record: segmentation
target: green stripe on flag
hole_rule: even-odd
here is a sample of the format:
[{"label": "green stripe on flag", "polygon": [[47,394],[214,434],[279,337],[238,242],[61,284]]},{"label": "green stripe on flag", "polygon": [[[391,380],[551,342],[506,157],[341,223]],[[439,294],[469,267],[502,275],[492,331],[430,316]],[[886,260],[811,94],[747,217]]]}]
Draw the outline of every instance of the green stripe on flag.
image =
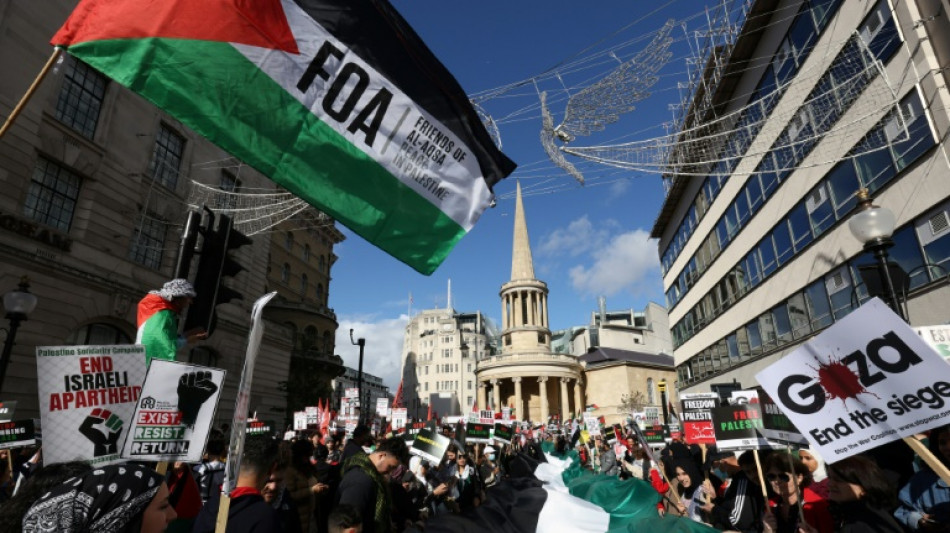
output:
[{"label": "green stripe on flag", "polygon": [[658,516],[656,506],[661,497],[651,485],[643,480],[633,479],[622,480],[617,477],[598,474],[582,468],[578,454],[575,450],[570,450],[563,456],[556,456],[554,443],[545,441],[542,445],[542,450],[547,454],[564,459],[571,459],[570,466],[562,471],[562,478],[571,495],[581,498],[597,505],[610,514],[610,528],[607,533],[630,533],[646,531],[653,533],[712,533],[719,530],[694,521],[688,518],[669,515],[662,517]]},{"label": "green stripe on flag", "polygon": [[70,53],[145,98],[209,140],[337,220],[373,244],[422,273],[431,274],[466,232],[461,226],[320,120],[228,43],[173,39],[124,39],[81,43],[69,47]]}]

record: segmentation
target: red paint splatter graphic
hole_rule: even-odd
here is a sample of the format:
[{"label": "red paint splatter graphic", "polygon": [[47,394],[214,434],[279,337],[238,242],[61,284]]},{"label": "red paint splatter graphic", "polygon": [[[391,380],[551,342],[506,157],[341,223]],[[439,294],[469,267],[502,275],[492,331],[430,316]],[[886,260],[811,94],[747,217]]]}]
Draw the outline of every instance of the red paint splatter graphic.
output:
[{"label": "red paint splatter graphic", "polygon": [[826,393],[826,400],[840,399],[845,405],[847,399],[857,399],[859,394],[870,394],[876,398],[880,398],[866,389],[860,381],[859,376],[845,364],[839,360],[831,358],[828,363],[819,363],[817,380]]}]

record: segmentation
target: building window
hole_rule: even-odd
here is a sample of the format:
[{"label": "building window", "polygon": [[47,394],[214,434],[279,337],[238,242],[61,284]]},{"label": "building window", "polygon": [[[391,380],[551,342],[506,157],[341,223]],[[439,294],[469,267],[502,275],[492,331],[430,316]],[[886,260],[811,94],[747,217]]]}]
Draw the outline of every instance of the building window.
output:
[{"label": "building window", "polygon": [[650,405],[656,405],[655,391],[654,382],[653,378],[648,378],[646,386],[647,390],[647,403]]},{"label": "building window", "polygon": [[105,92],[107,78],[86,64],[69,55],[63,84],[59,96],[56,109],[56,118],[85,137],[91,139],[94,135]]},{"label": "building window", "polygon": [[141,219],[138,226],[134,231],[130,253],[130,260],[156,270],[161,269],[163,255],[167,224],[153,215],[146,213]]},{"label": "building window", "polygon": [[[227,170],[222,170],[220,175],[219,190],[230,192],[232,193],[237,192],[240,187],[240,182],[232,173]],[[228,194],[225,204],[225,209],[232,209],[236,207],[237,201],[236,196]]]},{"label": "building window", "polygon": [[290,279],[290,266],[288,263],[284,263],[282,267],[281,274],[281,280],[284,284],[288,284]]},{"label": "building window", "polygon": [[290,333],[289,334],[290,341],[291,339],[292,350],[297,348],[298,334],[296,325],[290,322],[285,322],[284,325]]},{"label": "building window", "polygon": [[71,345],[107,345],[130,344],[134,341],[132,338],[119,328],[110,324],[102,323],[93,323],[85,326],[71,333],[67,339],[67,343]]},{"label": "building window", "polygon": [[303,341],[302,344],[302,348],[306,350],[312,349],[316,347],[318,336],[318,330],[313,326],[307,326],[304,331]]},{"label": "building window", "polygon": [[318,270],[321,272],[325,272],[326,268],[326,261],[325,257],[321,255],[319,258],[318,263]]},{"label": "building window", "polygon": [[303,261],[308,262],[310,258],[311,250],[309,244],[306,244],[303,249],[302,257]]},{"label": "building window", "polygon": [[288,231],[285,235],[285,240],[284,245],[286,250],[290,251],[293,249],[294,243],[294,237],[292,233]]},{"label": "building window", "polygon": [[177,186],[177,182],[184,151],[184,138],[173,131],[167,126],[162,124],[157,135],[149,170],[149,174],[169,189],[173,189]]},{"label": "building window", "polygon": [[323,348],[324,352],[328,355],[332,355],[334,348],[334,344],[333,337],[330,331],[325,331],[323,335]]},{"label": "building window", "polygon": [[325,303],[324,302],[324,288],[322,284],[318,282],[316,289],[316,294],[317,302],[321,304]]},{"label": "building window", "polygon": [[308,278],[306,274],[302,274],[301,277],[301,294],[305,297],[308,290]]},{"label": "building window", "polygon": [[74,173],[47,159],[41,157],[37,161],[24,207],[24,215],[41,223],[68,233],[75,210],[82,179]]}]

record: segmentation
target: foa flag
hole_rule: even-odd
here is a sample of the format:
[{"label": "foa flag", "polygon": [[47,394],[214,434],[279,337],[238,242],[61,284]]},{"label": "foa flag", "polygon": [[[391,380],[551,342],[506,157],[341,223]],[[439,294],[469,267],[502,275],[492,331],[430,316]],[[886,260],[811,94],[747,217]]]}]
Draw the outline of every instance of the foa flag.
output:
[{"label": "foa flag", "polygon": [[51,41],[146,99],[390,254],[426,275],[434,271],[461,237],[471,229],[491,200],[491,187],[514,170],[515,164],[495,147],[459,84],[387,1],[378,0],[83,0]]}]

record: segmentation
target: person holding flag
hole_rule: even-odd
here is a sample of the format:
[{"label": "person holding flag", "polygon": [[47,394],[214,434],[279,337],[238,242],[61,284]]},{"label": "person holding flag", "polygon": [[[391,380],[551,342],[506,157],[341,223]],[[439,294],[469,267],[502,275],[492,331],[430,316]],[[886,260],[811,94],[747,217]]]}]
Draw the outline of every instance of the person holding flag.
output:
[{"label": "person holding flag", "polygon": [[137,333],[135,343],[144,345],[146,350],[146,364],[149,365],[152,359],[156,358],[174,361],[178,350],[187,344],[191,344],[208,337],[208,333],[202,329],[189,330],[182,335],[178,335],[178,317],[197,295],[193,286],[188,280],[178,278],[165,283],[161,290],[151,290],[137,305]]}]

